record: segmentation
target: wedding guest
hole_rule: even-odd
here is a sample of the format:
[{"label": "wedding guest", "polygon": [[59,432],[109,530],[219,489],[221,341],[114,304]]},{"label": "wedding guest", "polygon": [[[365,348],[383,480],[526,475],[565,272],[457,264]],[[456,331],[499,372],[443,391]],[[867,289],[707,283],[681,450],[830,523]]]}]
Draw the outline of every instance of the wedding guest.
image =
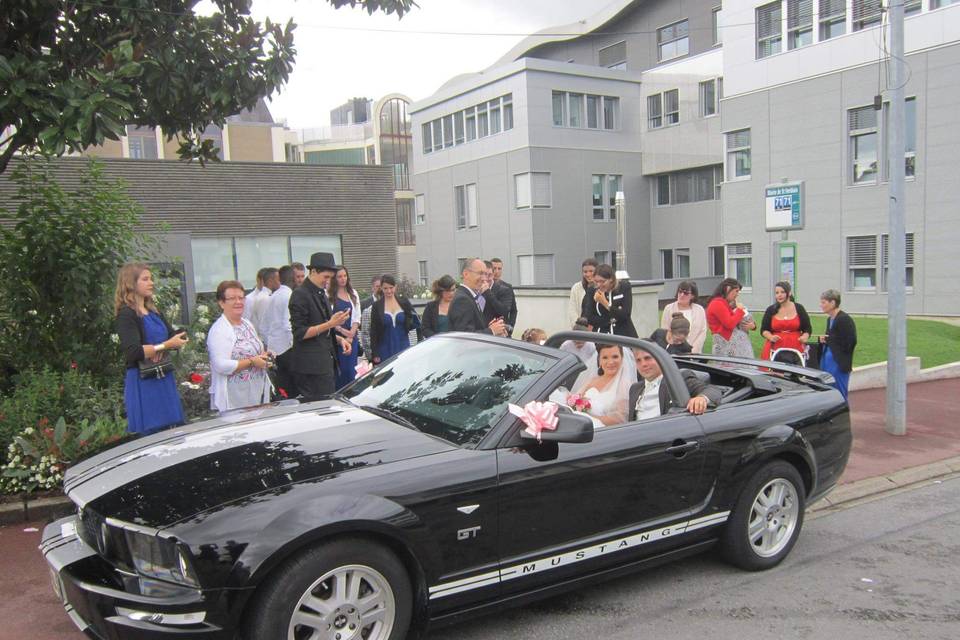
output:
[{"label": "wedding guest", "polygon": [[262,296],[270,296],[265,286],[265,275],[269,268],[263,267],[258,270],[256,276],[256,285],[249,293],[245,295],[245,305],[243,315],[244,318],[249,320],[254,312],[255,304]]},{"label": "wedding guest", "polygon": [[510,326],[507,319],[508,313],[508,309],[502,305],[500,301],[494,293],[492,288],[494,283],[493,274],[493,265],[492,261],[483,261],[484,266],[481,289],[481,294],[482,298],[477,300],[480,307],[484,320],[487,324],[499,318],[503,321],[508,335],[510,335]]},{"label": "wedding guest", "polygon": [[168,351],[182,348],[187,342],[186,332],[175,332],[154,302],[154,283],[148,265],[140,263],[130,263],[122,266],[118,274],[114,300],[117,332],[125,362],[124,397],[129,433],[147,434],[185,423],[185,417],[173,373],[158,377],[141,377],[139,362],[159,363]]},{"label": "wedding guest", "polygon": [[696,302],[699,295],[696,283],[692,281],[681,281],[677,287],[675,295],[675,301],[670,303],[664,308],[661,318],[661,328],[668,329],[671,321],[675,313],[680,312],[688,320],[690,327],[687,342],[691,345],[693,353],[701,353],[706,339],[707,331],[707,326],[705,309]]},{"label": "wedding guest", "polygon": [[280,287],[279,269],[270,267],[261,270],[263,286],[261,290],[261,294],[251,302],[247,302],[245,308],[248,306],[253,308],[249,315],[245,317],[252,323],[258,334],[262,337],[264,336],[264,317],[269,301],[273,294]]},{"label": "wedding guest", "polygon": [[755,329],[756,325],[744,306],[737,299],[742,287],[737,279],[725,278],[718,286],[714,292],[706,310],[707,323],[713,337],[712,354],[717,355],[753,358],[753,349],[747,331]]},{"label": "wedding guest", "polygon": [[502,279],[503,267],[503,261],[499,258],[493,258],[490,260],[492,272],[492,281],[491,290],[494,296],[506,313],[504,319],[509,328],[508,335],[512,335],[512,328],[515,327],[518,313],[515,294],[512,285]]},{"label": "wedding guest", "polygon": [[763,347],[761,358],[765,360],[772,360],[772,352],[778,349],[795,349],[800,355],[804,354],[807,340],[812,332],[811,322],[805,308],[800,304],[795,302],[791,293],[792,289],[789,282],[782,281],[776,283],[774,288],[775,302],[766,309],[761,323],[760,333],[766,340]]},{"label": "wedding guest", "polygon": [[495,319],[489,322],[485,322],[481,306],[486,304],[482,291],[485,268],[484,262],[478,258],[466,259],[461,275],[462,282],[457,289],[448,311],[448,315],[451,331],[458,331],[475,332],[502,336],[506,335],[505,322],[501,319]]},{"label": "wedding guest", "polygon": [[264,338],[266,348],[275,354],[277,386],[281,396],[295,398],[298,394],[291,366],[293,336],[290,323],[289,302],[295,283],[295,275],[293,267],[288,265],[280,268],[278,274],[280,285],[270,297],[264,316]]},{"label": "wedding guest", "polygon": [[545,331],[539,328],[529,328],[523,332],[521,339],[524,342],[541,345],[545,343],[548,337]]},{"label": "wedding guest", "polygon": [[667,329],[659,328],[653,332],[649,339],[663,348],[672,355],[679,355],[692,353],[692,347],[689,343],[688,338],[690,331],[690,324],[682,312],[676,312],[671,319],[670,325]]},{"label": "wedding guest", "polygon": [[[591,371],[596,361],[596,346],[594,342],[590,341],[566,340],[559,346],[560,350],[574,354],[579,358],[587,365],[587,369],[579,374],[572,387],[575,389],[581,388],[592,377]],[[581,317],[572,325],[572,330],[576,331],[591,332],[591,328],[586,319]]]},{"label": "wedding guest", "polygon": [[570,296],[567,310],[568,320],[568,324],[573,325],[582,315],[582,308],[584,296],[587,289],[593,286],[593,279],[598,263],[594,258],[587,258],[582,262],[581,269],[582,279],[571,286]]},{"label": "wedding guest", "polygon": [[270,401],[271,384],[267,372],[272,357],[266,350],[251,322],[243,318],[245,303],[245,294],[242,284],[234,279],[220,282],[217,288],[216,299],[223,313],[212,326],[207,334],[207,346],[211,370],[211,408],[223,411],[262,404]]},{"label": "wedding guest", "polygon": [[396,279],[391,275],[382,275],[381,280],[381,297],[372,305],[370,336],[372,363],[378,364],[410,347],[409,333],[420,328],[420,320],[408,299],[396,293]]},{"label": "wedding guest", "polygon": [[292,262],[290,266],[293,270],[294,278],[294,285],[291,289],[295,289],[301,286],[306,277],[306,267],[300,262]]},{"label": "wedding guest", "polygon": [[[642,381],[631,387],[629,400],[630,420],[643,420],[658,417],[667,413],[674,405],[673,399],[666,385],[663,384],[663,375],[659,363],[648,351],[637,349],[635,357],[636,367]],[[690,397],[686,407],[688,412],[698,415],[704,413],[708,407],[717,407],[723,397],[720,389],[701,380],[689,369],[684,368],[679,370]]]},{"label": "wedding guest", "polygon": [[359,349],[359,331],[361,318],[360,299],[351,284],[347,268],[341,266],[330,283],[329,297],[333,302],[333,308],[335,312],[348,311],[350,315],[336,330],[351,346],[349,353],[345,353],[339,345],[337,350],[338,366],[336,377],[336,388],[339,389],[354,380],[356,376],[356,368]]},{"label": "wedding guest", "polygon": [[439,333],[450,331],[449,308],[457,288],[457,282],[449,275],[444,275],[432,283],[431,289],[434,299],[425,306],[422,316],[422,334],[425,339]]},{"label": "wedding guest", "polygon": [[593,279],[593,286],[587,289],[582,305],[582,316],[586,318],[595,332],[612,334],[637,338],[638,336],[631,317],[632,307],[632,290],[629,280],[618,281],[611,265],[603,264],[597,267]]},{"label": "wedding guest", "polygon": [[326,397],[335,391],[335,358],[337,343],[347,353],[353,347],[336,333],[335,329],[351,316],[347,311],[333,312],[326,295],[329,282],[338,269],[332,253],[326,252],[317,252],[311,255],[308,274],[302,285],[293,291],[289,303],[290,319],[293,338],[292,365],[298,389],[306,400],[311,401]]},{"label": "wedding guest", "polygon": [[820,307],[822,312],[827,315],[826,333],[818,339],[821,343],[820,369],[831,373],[835,380],[835,386],[841,393],[844,399],[848,401],[849,381],[853,366],[853,355],[857,342],[857,333],[855,324],[852,318],[840,309],[841,297],[840,293],[833,289],[828,289],[820,295]]},{"label": "wedding guest", "polygon": [[371,280],[371,295],[361,300],[361,311],[362,311],[372,306],[374,302],[376,302],[380,295],[381,291],[381,275],[376,275]]}]

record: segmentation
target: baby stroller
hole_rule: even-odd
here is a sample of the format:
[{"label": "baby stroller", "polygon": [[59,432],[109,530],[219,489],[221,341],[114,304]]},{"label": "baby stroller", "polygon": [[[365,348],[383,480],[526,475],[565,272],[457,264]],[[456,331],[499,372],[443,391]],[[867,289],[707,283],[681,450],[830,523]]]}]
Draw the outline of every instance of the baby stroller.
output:
[{"label": "baby stroller", "polygon": [[806,366],[806,357],[803,351],[785,347],[773,350],[770,357],[772,361],[801,366]]}]

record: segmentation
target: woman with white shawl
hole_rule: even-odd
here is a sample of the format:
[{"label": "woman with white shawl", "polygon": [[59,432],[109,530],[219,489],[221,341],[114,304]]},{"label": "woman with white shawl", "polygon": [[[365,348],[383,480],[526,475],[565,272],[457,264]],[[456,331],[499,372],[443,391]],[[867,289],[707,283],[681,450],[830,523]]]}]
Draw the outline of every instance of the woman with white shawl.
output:
[{"label": "woman with white shawl", "polygon": [[576,390],[576,393],[590,402],[590,406],[585,412],[593,418],[595,428],[620,424],[627,421],[629,392],[631,385],[637,381],[637,372],[634,358],[631,351],[616,345],[600,344],[597,348],[598,375]]}]

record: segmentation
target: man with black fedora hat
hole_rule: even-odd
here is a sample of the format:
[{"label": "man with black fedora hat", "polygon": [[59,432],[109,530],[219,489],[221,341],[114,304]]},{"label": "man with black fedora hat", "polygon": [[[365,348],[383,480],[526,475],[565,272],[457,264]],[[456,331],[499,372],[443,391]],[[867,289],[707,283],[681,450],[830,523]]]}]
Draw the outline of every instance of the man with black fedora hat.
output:
[{"label": "man with black fedora hat", "polygon": [[344,353],[350,353],[351,344],[336,334],[335,328],[343,323],[350,315],[349,310],[333,313],[326,294],[327,285],[339,268],[330,252],[318,252],[311,255],[307,276],[302,285],[292,292],[289,303],[290,319],[293,336],[291,368],[294,374],[298,388],[306,400],[315,400],[333,393],[335,389],[336,344],[339,340]]}]

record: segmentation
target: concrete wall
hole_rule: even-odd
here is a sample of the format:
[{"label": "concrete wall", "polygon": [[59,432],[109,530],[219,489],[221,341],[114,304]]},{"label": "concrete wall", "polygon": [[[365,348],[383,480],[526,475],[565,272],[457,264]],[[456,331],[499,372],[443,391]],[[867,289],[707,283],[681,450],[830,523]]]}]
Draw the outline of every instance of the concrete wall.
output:
[{"label": "concrete wall", "polygon": [[229,123],[226,127],[225,135],[229,136],[230,161],[270,162],[274,160],[273,142],[272,133],[273,126],[260,124],[245,124]]}]

